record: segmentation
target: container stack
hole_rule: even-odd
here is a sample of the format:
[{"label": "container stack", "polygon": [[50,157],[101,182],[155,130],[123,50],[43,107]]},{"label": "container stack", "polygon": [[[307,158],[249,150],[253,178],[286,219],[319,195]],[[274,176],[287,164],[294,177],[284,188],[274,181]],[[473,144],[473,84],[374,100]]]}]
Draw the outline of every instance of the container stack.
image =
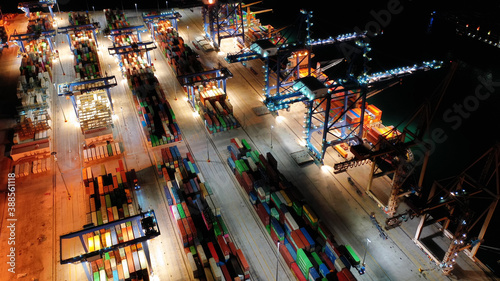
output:
[{"label": "container stack", "polygon": [[[101,165],[99,176],[95,177],[91,167],[82,168],[82,176],[86,193],[89,197],[89,204],[86,205],[87,223],[92,223],[97,226],[102,225],[132,216],[137,214],[136,210],[132,204],[133,200],[132,195],[133,182],[131,172],[125,172],[123,162],[119,159],[119,167],[115,174],[107,173],[104,164]],[[98,259],[90,263],[93,280],[149,280],[147,260],[141,242],[123,247],[113,251],[106,252]],[[140,231],[140,226],[134,221],[119,224],[94,233],[87,233],[84,240],[89,252],[98,251],[108,247],[129,241],[141,236]]]},{"label": "container stack", "polygon": [[124,13],[120,11],[108,9],[104,9],[104,11],[107,23],[108,23],[108,27],[110,30],[123,28],[131,26],[127,19]]},{"label": "container stack", "polygon": [[249,199],[262,223],[266,228],[273,241],[278,245],[279,240],[279,252],[298,280],[356,280],[349,268],[353,267],[360,268],[359,259],[350,246],[339,246],[335,241],[333,236],[327,227],[321,222],[311,206],[307,204],[295,186],[291,183],[279,172],[276,159],[269,153],[265,156],[251,148],[246,140],[234,138],[228,147],[229,154],[227,161],[229,166],[243,190],[247,193]]},{"label": "container stack", "polygon": [[91,91],[76,96],[76,102],[81,130],[84,134],[88,134],[106,129],[112,127],[112,114],[107,94],[104,90],[97,90]]},{"label": "container stack", "polygon": [[87,25],[91,23],[90,15],[89,15],[88,11],[84,13],[74,12],[69,12],[69,21],[70,25],[74,26],[81,25]]},{"label": "container stack", "polygon": [[88,147],[83,150],[84,160],[85,163],[118,155],[122,154],[121,153],[120,143],[118,142],[109,142],[109,141],[105,144],[96,145],[92,147]]},{"label": "container stack", "polygon": [[165,20],[158,23],[155,30],[156,34],[156,40],[166,58],[176,74],[180,76],[188,74],[197,73],[204,71],[203,67],[197,58],[197,54],[189,47],[179,35],[177,31],[172,27],[170,21]]},{"label": "container stack", "polygon": [[71,40],[71,44],[73,49],[74,61],[75,69],[76,81],[92,79],[98,78],[102,76],[101,73],[99,61],[96,44],[93,35],[92,31],[86,30],[88,31],[79,31],[74,33],[70,35]]},{"label": "container stack", "polygon": [[[20,74],[17,87],[17,96],[20,101],[21,105],[18,109],[18,122],[14,129],[13,145],[11,152],[12,158],[16,161],[16,165],[13,167],[14,171],[19,171],[19,176],[27,176],[32,172],[37,174],[48,170],[47,164],[50,153],[51,115],[51,110],[50,106],[51,102],[52,80],[52,52],[50,51],[48,42],[44,39],[37,39],[25,43],[25,48],[26,52],[21,54],[21,58]],[[39,13],[31,13],[30,16],[26,33],[51,30],[52,26],[50,18]],[[27,163],[22,160],[28,157],[36,160],[31,160]]]},{"label": "container stack", "polygon": [[[200,85],[197,87],[192,88],[192,90],[188,92],[188,96],[194,94],[197,102],[195,109],[204,120],[207,130],[212,134],[216,132],[224,131],[237,128],[240,126],[233,114],[233,108],[223,89],[217,87],[215,83],[207,83],[204,85]],[[193,97],[189,97],[190,100]]]},{"label": "container stack", "polygon": [[[144,54],[135,52],[121,55],[119,64],[130,88],[132,92],[135,105],[145,135],[149,144],[153,147],[182,140],[182,138],[178,124],[177,124],[175,115],[161,87],[157,78],[154,74],[154,69],[148,64]],[[129,26],[123,13],[106,10],[108,25],[113,26],[122,25]],[[132,34],[116,35],[113,43],[118,46],[126,46],[138,42],[137,36]]]},{"label": "container stack", "polygon": [[185,158],[181,157],[179,150],[176,146],[161,149],[161,157],[163,164],[159,165],[158,169],[165,182],[164,190],[172,217],[175,222],[178,235],[182,242],[188,260],[195,278],[207,278],[207,280],[219,280],[223,277],[227,280],[234,280],[237,275],[244,276],[247,281],[250,277],[250,269],[247,261],[241,250],[235,246],[221,213],[217,199],[212,190],[201,174],[192,156],[188,152]]}]

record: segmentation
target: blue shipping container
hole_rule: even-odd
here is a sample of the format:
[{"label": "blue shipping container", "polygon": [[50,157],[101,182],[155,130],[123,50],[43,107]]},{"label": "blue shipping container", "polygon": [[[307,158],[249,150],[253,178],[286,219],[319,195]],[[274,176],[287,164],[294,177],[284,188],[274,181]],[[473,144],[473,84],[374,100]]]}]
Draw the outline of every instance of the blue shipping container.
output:
[{"label": "blue shipping container", "polygon": [[309,279],[307,280],[312,281],[320,280],[321,277],[320,276],[316,269],[313,267],[312,266],[309,270]]},{"label": "blue shipping container", "polygon": [[310,245],[310,250],[313,251],[314,251],[315,247],[315,242],[304,227],[300,228],[301,231],[304,236],[309,243]]},{"label": "blue shipping container", "polygon": [[327,266],[324,263],[320,265],[319,268],[320,273],[325,279],[326,277],[326,275],[330,273],[330,272]]}]

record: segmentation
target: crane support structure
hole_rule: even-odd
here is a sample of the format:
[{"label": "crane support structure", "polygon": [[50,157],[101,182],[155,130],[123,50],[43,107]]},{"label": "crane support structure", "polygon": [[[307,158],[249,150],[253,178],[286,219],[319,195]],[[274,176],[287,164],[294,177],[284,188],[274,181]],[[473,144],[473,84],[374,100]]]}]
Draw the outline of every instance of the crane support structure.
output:
[{"label": "crane support structure", "polygon": [[[421,248],[439,265],[444,274],[449,274],[453,269],[457,254],[462,251],[473,260],[485,236],[486,232],[494,214],[500,198],[500,144],[497,143],[457,176],[434,182],[431,189],[427,200],[421,209],[414,206],[411,211],[414,215],[421,215],[420,221],[413,240]],[[439,231],[450,239],[450,245],[442,258],[436,256],[425,244],[420,238],[424,227],[431,225],[440,221]]]},{"label": "crane support structure", "polygon": [[94,40],[96,44],[97,48],[99,47],[98,42],[96,35],[96,30],[98,31],[100,28],[100,23],[98,22],[93,22],[89,24],[79,25],[73,25],[69,26],[61,27],[58,28],[57,32],[61,34],[66,34],[67,38],[67,41],[70,47],[71,51],[73,51],[73,47],[71,44],[70,36],[70,32],[75,32],[87,30],[91,30],[93,34]]},{"label": "crane support structure", "polygon": [[143,17],[142,15],[144,21],[148,26],[150,30],[152,39],[156,41],[155,32],[156,25],[159,21],[164,20],[170,20],[172,27],[176,30],[178,30],[178,26],[177,22],[182,16],[181,14],[173,9],[172,10],[167,12],[163,12],[159,14],[154,15],[147,15],[147,13],[143,13]]},{"label": "crane support structure", "polygon": [[241,1],[235,0],[204,0],[203,10],[202,10],[204,22],[204,28],[206,37],[210,39],[213,43],[215,48],[219,50],[220,46],[221,40],[227,38],[236,38],[240,37],[243,42],[245,41],[244,23],[243,20],[242,5]]},{"label": "crane support structure", "polygon": [[22,2],[18,4],[18,9],[20,9],[25,12],[26,17],[29,17],[30,11],[30,9],[35,8],[48,8],[52,18],[54,18],[53,7],[56,2],[57,1],[40,1],[36,2],[34,1],[32,2]]},{"label": "crane support structure", "polygon": [[24,45],[24,41],[28,41],[40,39],[46,39],[52,52],[54,52],[54,46],[53,48],[52,38],[56,35],[56,31],[54,30],[50,30],[46,31],[42,31],[41,33],[33,33],[19,34],[15,32],[14,34],[10,35],[9,40],[10,41],[14,41],[19,45],[21,53],[22,52],[26,52]]}]

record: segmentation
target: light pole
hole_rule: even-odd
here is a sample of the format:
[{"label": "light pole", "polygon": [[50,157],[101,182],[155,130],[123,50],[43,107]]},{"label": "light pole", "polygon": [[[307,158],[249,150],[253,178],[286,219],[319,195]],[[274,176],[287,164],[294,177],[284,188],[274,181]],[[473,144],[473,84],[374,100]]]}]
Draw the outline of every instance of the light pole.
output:
[{"label": "light pole", "polygon": [[168,1],[166,1],[166,8],[168,11]]},{"label": "light pole", "polygon": [[372,242],[371,241],[369,238],[366,238],[367,242],[365,246],[365,253],[364,253],[362,265],[365,266],[365,259],[367,251],[368,244]]},{"label": "light pole", "polygon": [[272,144],[273,140],[273,135],[272,134],[274,126],[272,124],[271,127],[271,131],[270,129],[271,135],[271,141],[270,146],[272,150],[273,148],[273,142]]},{"label": "light pole", "polygon": [[278,281],[279,264],[279,253],[280,245],[280,241],[277,241],[277,260],[276,275],[276,279],[274,280]]},{"label": "light pole", "polygon": [[[210,136],[208,136],[207,139],[207,161],[208,163],[212,161],[210,161],[209,150],[209,140]],[[205,127],[208,128],[208,125],[207,120],[203,120],[205,121]]]},{"label": "light pole", "polygon": [[95,8],[96,7],[92,6],[94,15],[95,17]]},{"label": "light pole", "polygon": [[135,3],[136,15],[137,16],[138,16],[137,3]]}]

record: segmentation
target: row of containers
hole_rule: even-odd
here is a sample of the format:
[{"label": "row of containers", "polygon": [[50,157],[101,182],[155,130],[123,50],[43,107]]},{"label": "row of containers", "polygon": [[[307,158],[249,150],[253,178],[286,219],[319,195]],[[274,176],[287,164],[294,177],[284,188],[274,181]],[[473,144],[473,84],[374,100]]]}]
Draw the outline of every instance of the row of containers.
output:
[{"label": "row of containers", "polygon": [[177,146],[161,149],[161,158],[163,163],[157,166],[159,175],[165,180],[164,188],[171,215],[176,223],[176,229],[183,245],[188,262],[195,278],[210,280],[250,280],[250,267],[241,249],[237,248],[229,232],[221,213],[217,199],[212,190],[201,174],[192,156],[188,153],[182,157]]},{"label": "row of containers", "polygon": [[[181,83],[189,83],[184,88],[193,107],[203,119],[208,130],[211,134],[237,128],[241,125],[233,115],[233,108],[229,101],[225,92],[217,82],[201,82],[208,81],[212,78],[216,78],[216,73],[206,73],[202,75],[193,75],[193,77],[187,78],[189,81],[182,79]],[[177,31],[168,20],[162,20],[154,25],[156,40],[167,60],[178,77],[189,74],[194,74],[204,72],[204,69],[201,63],[197,58],[197,54],[189,47],[179,35]]]},{"label": "row of containers", "polygon": [[[133,220],[107,227],[98,231],[84,234],[83,240],[89,253],[102,250],[100,257],[91,261],[89,265],[93,281],[112,280],[130,280],[145,281],[149,280],[149,272],[147,260],[142,243],[136,243],[115,249],[107,252],[105,249],[118,244],[125,243],[141,236],[140,231],[140,226],[137,221]],[[118,160],[119,166],[113,174],[106,171],[105,165],[101,163],[99,175],[95,177],[92,167],[82,168],[82,176],[88,201],[86,208],[87,223],[96,226],[100,226],[137,215],[137,211],[133,204],[133,190],[137,184],[137,178],[134,170],[125,171],[123,161]]]},{"label": "row of containers", "polygon": [[180,76],[193,73],[198,73],[204,71],[202,64],[197,58],[197,53],[192,50],[184,41],[182,37],[179,36],[178,31],[174,28],[169,20],[161,20],[154,25],[155,31],[155,39],[165,57],[177,76]]},{"label": "row of containers", "polygon": [[[135,52],[130,52],[123,55],[119,55],[119,64],[130,88],[133,94],[133,98],[143,131],[147,139],[149,145],[153,147],[183,140],[182,135],[170,103],[166,100],[166,96],[162,89],[151,65],[148,65],[145,53]],[[109,10],[105,10],[106,19],[108,20],[108,25],[112,27],[121,26],[130,26],[122,12]],[[114,43],[118,46],[127,46],[138,42],[137,36],[133,34],[121,34],[113,36]]]},{"label": "row of containers", "polygon": [[[20,73],[17,86],[17,96],[21,105],[17,108],[18,118],[17,123],[14,129],[13,142],[14,144],[11,149],[11,156],[14,162],[13,172],[20,177],[32,174],[42,173],[50,169],[50,158],[51,110],[51,97],[53,89],[52,84],[52,62],[54,57],[48,41],[44,39],[36,39],[25,42],[25,52],[20,54],[21,58]],[[38,13],[30,13],[27,32],[39,30],[46,30],[51,28],[52,24],[50,18]]]},{"label": "row of containers", "polygon": [[233,107],[223,89],[218,87],[218,85],[214,82],[209,82],[187,90],[189,100],[191,100],[193,94],[196,102],[194,107],[204,121],[207,131],[211,134],[218,132],[239,128],[240,124],[233,114]]},{"label": "row of containers", "polygon": [[[84,162],[94,161],[111,155],[107,151],[94,150],[100,146],[108,144],[104,140],[96,141],[99,136],[111,143],[114,147],[118,144],[113,142],[111,130],[113,124],[112,115],[111,103],[105,90],[103,88],[89,91],[83,91],[75,97],[76,112],[82,132],[87,140],[84,148]],[[97,43],[92,30],[80,30],[76,29],[69,35],[70,47],[74,59],[75,81],[76,82],[101,78],[105,76],[102,71],[97,48]],[[68,17],[69,22],[72,26],[81,25],[87,25],[92,22],[88,13],[69,12]],[[95,143],[92,147],[87,144]],[[110,137],[103,137],[108,134]],[[98,132],[97,137],[95,132]],[[111,152],[115,155],[118,154]]]},{"label": "row of containers", "polygon": [[364,268],[361,264],[359,258],[350,245],[338,245],[330,231],[324,224],[320,222],[312,207],[305,202],[304,198],[293,184],[286,180],[277,168],[277,161],[269,151],[266,156],[252,149],[246,140],[234,138],[228,147],[229,154],[227,161],[242,189],[248,194],[248,198],[267,231],[279,249],[280,253],[292,272],[298,280],[356,280],[350,269],[355,268],[360,274],[364,274]]}]

